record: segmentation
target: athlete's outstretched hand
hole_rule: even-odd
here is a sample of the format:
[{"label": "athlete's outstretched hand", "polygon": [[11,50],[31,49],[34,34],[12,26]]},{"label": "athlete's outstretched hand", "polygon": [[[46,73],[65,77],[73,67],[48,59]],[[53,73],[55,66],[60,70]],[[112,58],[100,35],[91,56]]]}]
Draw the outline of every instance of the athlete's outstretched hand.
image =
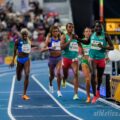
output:
[{"label": "athlete's outstretched hand", "polygon": [[74,34],[73,37],[73,39],[78,39],[78,35]]},{"label": "athlete's outstretched hand", "polygon": [[101,48],[103,48],[103,45],[100,43],[97,45]]},{"label": "athlete's outstretched hand", "polygon": [[12,61],[9,66],[11,68],[15,67],[14,66],[14,61]]},{"label": "athlete's outstretched hand", "polygon": [[44,49],[40,49],[40,51],[41,53],[45,51]]},{"label": "athlete's outstretched hand", "polygon": [[73,39],[73,36],[69,36],[71,37],[68,39],[70,43]]}]

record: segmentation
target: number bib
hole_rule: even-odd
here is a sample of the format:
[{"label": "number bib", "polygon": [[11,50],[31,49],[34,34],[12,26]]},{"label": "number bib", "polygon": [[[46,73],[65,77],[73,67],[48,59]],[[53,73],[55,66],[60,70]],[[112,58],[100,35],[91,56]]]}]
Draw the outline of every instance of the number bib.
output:
[{"label": "number bib", "polygon": [[26,53],[30,53],[31,49],[31,48],[30,44],[23,44],[22,47],[22,52]]},{"label": "number bib", "polygon": [[75,42],[71,42],[69,46],[69,50],[71,51],[75,51],[78,52],[78,44]]},{"label": "number bib", "polygon": [[83,48],[84,50],[84,55],[89,55],[89,49],[87,48]]},{"label": "number bib", "polygon": [[54,50],[61,50],[60,43],[61,42],[52,42],[52,46]]},{"label": "number bib", "polygon": [[98,44],[102,44],[103,46],[103,42],[99,41],[92,40],[91,43],[91,49],[97,50],[101,50],[101,49],[98,45]]}]

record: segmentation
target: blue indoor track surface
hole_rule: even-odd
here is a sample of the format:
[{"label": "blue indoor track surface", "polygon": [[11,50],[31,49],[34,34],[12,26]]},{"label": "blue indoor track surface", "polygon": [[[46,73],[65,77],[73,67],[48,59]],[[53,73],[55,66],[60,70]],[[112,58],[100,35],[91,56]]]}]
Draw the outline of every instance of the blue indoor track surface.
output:
[{"label": "blue indoor track surface", "polygon": [[53,82],[54,89],[54,93],[50,93],[48,88],[49,82],[49,74],[47,60],[43,60],[45,61],[37,61],[31,62],[31,70],[29,86],[28,88],[27,95],[30,96],[30,100],[26,101],[24,101],[21,97],[23,93],[24,77],[24,73],[21,81],[17,81],[16,79],[15,72],[15,68],[11,69],[6,65],[0,65],[0,120],[109,120],[120,120],[120,106],[119,106],[114,103],[109,102],[101,98],[98,100],[96,104],[88,104],[85,102],[86,98],[86,92],[83,90],[79,88],[79,100],[73,100],[74,89],[72,84],[68,83],[66,88],[61,88],[62,97],[58,97],[57,94],[57,85],[56,78]]}]

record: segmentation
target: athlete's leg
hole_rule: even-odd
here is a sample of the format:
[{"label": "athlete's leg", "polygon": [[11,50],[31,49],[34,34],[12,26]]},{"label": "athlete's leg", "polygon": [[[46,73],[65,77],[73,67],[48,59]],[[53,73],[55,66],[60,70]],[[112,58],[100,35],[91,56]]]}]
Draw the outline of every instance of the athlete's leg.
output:
[{"label": "athlete's leg", "polygon": [[90,80],[91,76],[89,66],[86,64],[82,64],[82,70],[84,74],[86,82],[86,87],[87,97],[87,101],[85,102],[90,102]]},{"label": "athlete's leg", "polygon": [[49,65],[49,71],[50,75],[49,78],[50,86],[52,86],[52,82],[55,76],[54,69],[55,69],[54,65]]},{"label": "athlete's leg", "polygon": [[91,83],[94,96],[96,96],[96,62],[95,64],[94,60],[89,61],[91,62],[90,67],[91,65]]},{"label": "athlete's leg", "polygon": [[63,74],[63,78],[61,79],[63,79],[62,83],[62,87],[66,87],[66,81],[68,77],[68,73],[70,66],[70,62],[72,61],[66,58],[63,58],[62,61],[62,66]]},{"label": "athlete's leg", "polygon": [[98,79],[97,89],[96,96],[99,97],[100,97],[100,87],[102,82],[102,78],[104,71],[105,68],[103,68],[97,67],[97,81]]},{"label": "athlete's leg", "polygon": [[62,96],[62,95],[60,91],[61,81],[61,69],[62,65],[61,67],[62,63],[62,60],[60,60],[57,65],[56,67],[57,79],[58,89],[57,93],[59,98],[60,97]]},{"label": "athlete's leg", "polygon": [[73,79],[74,85],[74,94],[78,94],[78,85],[79,87],[78,78],[78,70],[79,66],[78,68],[79,64],[78,66],[78,61],[76,61],[72,63],[71,66],[72,69],[74,74],[74,81]]},{"label": "athlete's leg", "polygon": [[65,83],[68,77],[68,72],[69,68],[64,68],[63,66],[63,82]]},{"label": "athlete's leg", "polygon": [[24,65],[21,63],[17,61],[16,74],[17,80],[20,81],[22,76],[22,72]]},{"label": "athlete's leg", "polygon": [[95,94],[94,92],[95,96],[92,101],[92,103],[95,103],[100,96],[100,91],[99,93],[101,82],[102,84],[102,76],[104,72],[105,64],[105,60],[103,59],[101,60],[97,60],[96,64],[97,62],[97,79],[98,83],[97,81],[98,88],[97,86],[97,93],[96,90],[96,85],[95,88]]},{"label": "athlete's leg", "polygon": [[56,68],[57,80],[58,86],[58,90],[60,90],[61,82],[61,65],[62,61],[60,60],[57,65]]},{"label": "athlete's leg", "polygon": [[104,73],[105,65],[106,62],[105,59],[101,59],[103,60],[99,60],[97,68],[97,77],[98,81],[97,88],[97,94],[95,94],[99,97],[100,96],[100,92],[99,92],[102,81],[102,77]]},{"label": "athlete's leg", "polygon": [[22,94],[26,95],[27,87],[28,89],[29,80],[30,68],[30,60],[29,60],[25,62],[24,65],[25,78],[24,85],[24,93]]},{"label": "athlete's leg", "polygon": [[96,103],[97,99],[98,99],[96,95],[96,83],[97,85],[96,80],[96,75],[97,65],[95,61],[96,60],[92,60],[91,63],[91,82],[94,98],[93,96],[92,102],[93,104]]}]

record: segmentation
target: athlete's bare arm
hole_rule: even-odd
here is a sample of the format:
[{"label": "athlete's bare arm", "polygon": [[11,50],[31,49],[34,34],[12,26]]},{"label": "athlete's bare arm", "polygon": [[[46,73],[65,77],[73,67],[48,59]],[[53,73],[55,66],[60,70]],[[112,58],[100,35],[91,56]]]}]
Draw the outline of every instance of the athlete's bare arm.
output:
[{"label": "athlete's bare arm", "polygon": [[46,38],[44,49],[43,47],[40,51],[43,52],[48,51],[50,48],[48,46],[50,42],[50,37],[49,34]]},{"label": "athlete's bare arm", "polygon": [[105,34],[105,38],[108,44],[108,46],[104,47],[103,45],[99,44],[99,48],[100,47],[103,49],[109,50],[113,50],[114,49],[113,44],[109,35],[107,34]]},{"label": "athlete's bare arm", "polygon": [[65,42],[66,38],[67,37],[63,34],[61,37],[61,49],[63,50],[69,45],[72,40],[72,38],[69,38],[71,39],[67,42]]},{"label": "athlete's bare arm", "polygon": [[79,44],[82,43],[88,45],[90,44],[90,37],[88,38],[85,39],[87,40],[83,40],[80,38],[77,39]]}]

